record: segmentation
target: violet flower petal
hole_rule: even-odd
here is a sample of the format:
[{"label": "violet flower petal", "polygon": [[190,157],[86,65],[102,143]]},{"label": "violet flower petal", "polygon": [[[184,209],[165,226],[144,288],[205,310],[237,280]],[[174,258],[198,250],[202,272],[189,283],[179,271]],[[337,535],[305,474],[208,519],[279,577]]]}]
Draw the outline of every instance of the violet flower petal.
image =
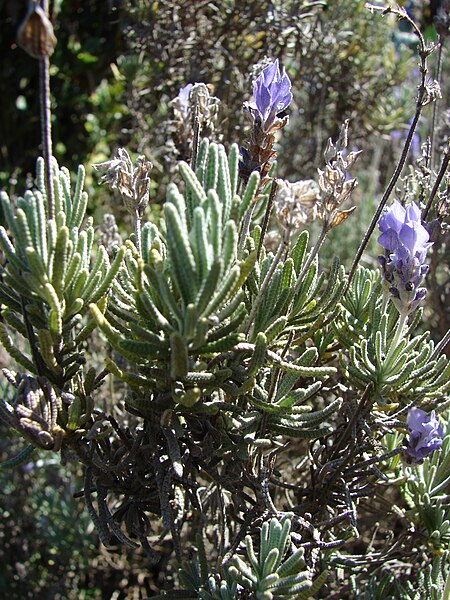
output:
[{"label": "violet flower petal", "polygon": [[278,58],[263,70],[255,81],[253,87],[254,102],[262,125],[264,129],[269,129],[278,113],[282,112],[288,106],[292,99],[291,88],[291,82],[284,68],[282,74],[280,72]]},{"label": "violet flower petal", "polygon": [[413,461],[420,462],[427,456],[441,447],[442,443],[443,431],[434,411],[429,414],[417,408],[412,408],[409,412],[407,418],[407,423],[410,433],[408,444],[406,451],[408,455]]}]

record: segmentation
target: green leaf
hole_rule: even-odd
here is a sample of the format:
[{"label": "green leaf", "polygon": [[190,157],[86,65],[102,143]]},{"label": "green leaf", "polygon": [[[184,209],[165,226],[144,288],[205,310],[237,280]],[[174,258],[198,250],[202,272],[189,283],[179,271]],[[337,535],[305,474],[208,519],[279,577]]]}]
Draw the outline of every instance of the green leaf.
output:
[{"label": "green leaf", "polygon": [[179,292],[186,305],[194,301],[197,292],[195,262],[194,257],[188,239],[187,231],[183,228],[181,220],[177,211],[174,205],[170,203],[166,203],[164,207],[167,230],[167,239],[169,255],[171,267],[171,272]]},{"label": "green leaf", "polygon": [[187,375],[189,366],[188,351],[185,341],[181,335],[177,332],[173,332],[170,337],[171,357],[171,377],[174,379],[178,379]]},{"label": "green leaf", "polygon": [[293,259],[295,271],[296,271],[297,275],[301,272],[308,244],[309,238],[309,234],[307,230],[304,230],[299,236],[291,252],[291,258]]},{"label": "green leaf", "polygon": [[28,445],[21,450],[16,456],[10,459],[0,462],[0,469],[14,468],[20,465],[29,460],[32,455],[36,449],[34,445]]}]

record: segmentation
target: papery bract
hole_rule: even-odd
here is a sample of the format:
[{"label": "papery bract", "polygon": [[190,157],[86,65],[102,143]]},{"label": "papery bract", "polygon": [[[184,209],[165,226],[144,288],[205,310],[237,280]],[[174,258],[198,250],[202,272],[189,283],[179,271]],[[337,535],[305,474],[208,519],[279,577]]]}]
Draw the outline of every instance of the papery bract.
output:
[{"label": "papery bract", "polygon": [[193,83],[189,83],[185,86],[179,89],[179,93],[171,102],[171,104],[175,110],[179,113],[182,118],[187,118],[189,115],[189,99],[191,90],[193,86]]},{"label": "papery bract", "polygon": [[277,191],[274,201],[277,216],[281,223],[286,227],[300,228],[303,225],[314,220],[317,214],[317,204],[320,198],[320,189],[317,183],[313,180],[303,180],[292,183],[286,180],[279,179]]},{"label": "papery bract", "polygon": [[190,92],[193,86],[192,82],[187,84],[187,85],[181,88],[180,88],[178,96],[180,102],[183,106],[187,106],[189,99]]}]

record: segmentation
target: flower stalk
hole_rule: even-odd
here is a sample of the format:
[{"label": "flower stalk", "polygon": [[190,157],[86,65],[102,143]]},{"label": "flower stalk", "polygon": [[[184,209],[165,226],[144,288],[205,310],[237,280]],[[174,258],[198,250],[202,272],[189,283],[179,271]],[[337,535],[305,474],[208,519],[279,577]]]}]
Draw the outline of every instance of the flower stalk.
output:
[{"label": "flower stalk", "polygon": [[425,105],[437,98],[438,94],[433,94],[433,83],[427,83],[427,75],[428,71],[427,62],[427,58],[432,51],[432,49],[427,48],[424,38],[418,26],[409,16],[405,10],[390,8],[386,8],[374,5],[366,5],[372,11],[381,11],[383,15],[390,13],[395,14],[399,19],[406,19],[419,39],[420,74],[421,78],[416,103],[416,110],[409,129],[401,155],[391,178],[368,228],[358,249],[350,270],[344,293],[347,291],[356,272],[357,267],[366,247],[390,196],[402,172],[407,159],[413,138],[422,112]]},{"label": "flower stalk", "polygon": [[50,91],[50,61],[49,57],[53,54],[57,41],[54,35],[52,24],[48,17],[48,5],[47,0],[42,0],[42,6],[37,0],[30,0],[27,14],[19,29],[17,36],[18,44],[31,56],[39,60],[39,94],[42,149],[45,167],[45,183],[49,218],[54,219],[54,194],[52,168],[51,98]]}]

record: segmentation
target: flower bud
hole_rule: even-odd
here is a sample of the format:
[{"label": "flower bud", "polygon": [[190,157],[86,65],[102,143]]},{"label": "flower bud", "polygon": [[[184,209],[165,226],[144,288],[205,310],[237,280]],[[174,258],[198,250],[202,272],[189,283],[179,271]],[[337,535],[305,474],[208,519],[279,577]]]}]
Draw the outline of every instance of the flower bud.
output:
[{"label": "flower bud", "polygon": [[51,56],[53,54],[57,41],[54,33],[52,24],[45,12],[38,3],[33,1],[30,5],[28,12],[18,31],[17,38],[17,43],[31,56],[38,59]]}]

